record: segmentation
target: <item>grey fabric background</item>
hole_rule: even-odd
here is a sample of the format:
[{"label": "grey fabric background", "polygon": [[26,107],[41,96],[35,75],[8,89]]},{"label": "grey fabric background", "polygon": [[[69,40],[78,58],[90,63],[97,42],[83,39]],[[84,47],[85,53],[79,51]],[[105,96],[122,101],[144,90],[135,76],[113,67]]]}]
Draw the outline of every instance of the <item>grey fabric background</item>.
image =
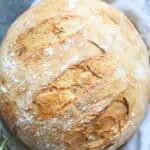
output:
[{"label": "grey fabric background", "polygon": [[2,38],[10,24],[16,19],[16,17],[26,10],[32,3],[35,0],[0,0],[0,40],[2,40]]},{"label": "grey fabric background", "polygon": [[[3,37],[5,34],[8,28],[15,19],[31,5],[34,0],[0,0],[0,41],[2,41]],[[150,150],[150,105],[149,108],[145,116],[145,118],[141,126],[137,132],[136,131],[135,135],[128,143],[125,147],[124,149],[127,150]],[[150,15],[150,0],[130,0],[133,1],[136,3],[137,6],[140,2],[143,3],[143,8],[142,8],[144,12],[148,15]],[[11,150],[24,150],[27,148],[23,148],[23,146],[16,140],[14,140],[10,142],[10,144]],[[8,133],[6,128],[3,126],[5,126],[1,120],[0,122],[0,137],[5,137],[10,136],[10,133]],[[112,0],[107,0],[110,1],[114,1]],[[121,1],[125,1],[127,0],[123,0]],[[138,3],[135,2],[139,1],[138,2]],[[150,34],[150,33],[146,33],[149,34]]]}]

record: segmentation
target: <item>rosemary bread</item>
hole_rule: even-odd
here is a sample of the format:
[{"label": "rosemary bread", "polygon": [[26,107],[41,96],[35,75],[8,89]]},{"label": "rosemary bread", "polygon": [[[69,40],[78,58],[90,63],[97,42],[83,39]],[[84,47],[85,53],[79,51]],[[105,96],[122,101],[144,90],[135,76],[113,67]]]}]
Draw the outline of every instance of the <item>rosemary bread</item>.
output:
[{"label": "rosemary bread", "polygon": [[140,123],[145,111],[149,94],[149,64],[148,53],[145,45],[140,36],[133,25],[124,14],[104,3],[99,0],[78,0],[74,1],[64,0],[46,0],[28,10],[20,17],[16,20],[10,28],[1,46],[0,53],[0,80],[1,84],[0,93],[0,111],[10,130],[24,142],[27,146],[33,150],[98,150],[107,149],[114,150],[126,142],[136,130]]}]

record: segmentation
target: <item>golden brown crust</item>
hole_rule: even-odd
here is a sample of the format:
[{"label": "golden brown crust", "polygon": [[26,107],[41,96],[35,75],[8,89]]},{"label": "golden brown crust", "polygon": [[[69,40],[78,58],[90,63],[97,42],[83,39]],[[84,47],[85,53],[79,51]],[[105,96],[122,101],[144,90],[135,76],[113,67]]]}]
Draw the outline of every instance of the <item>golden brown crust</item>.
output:
[{"label": "golden brown crust", "polygon": [[[27,29],[27,31],[20,35],[19,36],[16,41],[15,49],[15,53],[17,53],[17,56],[23,60],[25,62],[34,61],[34,63],[36,63],[35,60],[40,59],[41,55],[45,55],[43,53],[43,49],[50,47],[52,47],[58,43],[64,43],[65,40],[73,36],[79,35],[79,34],[81,31],[81,27],[82,26],[77,26],[77,23],[80,25],[81,24],[81,20],[79,16],[67,15],[63,16],[61,16],[45,19],[47,20],[44,20],[35,27],[34,27]],[[64,28],[63,24],[66,24],[64,23],[68,24],[67,29]],[[69,28],[75,30],[69,31]],[[75,26],[73,23],[73,22],[76,22]]]},{"label": "golden brown crust", "polygon": [[144,113],[149,93],[148,83],[149,71],[148,55],[146,47],[141,38],[132,24],[123,14],[98,0],[91,1],[87,0],[72,2],[68,0],[46,0],[25,12],[12,26],[9,30],[5,39],[2,44],[0,52],[1,59],[0,68],[0,80],[1,84],[0,93],[0,107],[1,113],[12,131],[27,145],[32,149],[41,150],[58,150],[62,149],[69,150],[90,150],[107,149],[114,150],[128,140],[138,126]]},{"label": "golden brown crust", "polygon": [[47,119],[51,117],[60,111],[63,112],[63,111],[66,107],[70,107],[74,102],[75,104],[75,100],[80,98],[92,88],[98,86],[98,84],[104,84],[105,81],[102,80],[108,80],[108,78],[110,78],[113,73],[112,72],[114,71],[113,66],[112,58],[106,54],[104,55],[96,56],[96,57],[88,59],[87,61],[84,61],[77,65],[72,66],[66,70],[63,74],[54,81],[50,83],[48,87],[43,89],[37,93],[33,101],[35,108],[34,112],[38,111],[38,113],[42,118]]}]

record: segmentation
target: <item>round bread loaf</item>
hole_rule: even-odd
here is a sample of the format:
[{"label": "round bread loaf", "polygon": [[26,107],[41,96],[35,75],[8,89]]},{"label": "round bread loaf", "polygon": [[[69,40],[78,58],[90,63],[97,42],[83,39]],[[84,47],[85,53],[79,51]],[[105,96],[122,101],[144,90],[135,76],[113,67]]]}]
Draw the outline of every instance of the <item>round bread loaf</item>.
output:
[{"label": "round bread loaf", "polygon": [[100,150],[104,149],[114,150],[127,141],[135,131],[139,125],[144,114],[149,94],[149,62],[148,53],[145,45],[140,36],[133,25],[124,14],[112,8],[99,0],[45,0],[44,1],[28,10],[20,17],[15,22],[9,30],[2,44],[0,51],[0,80],[1,84],[0,93],[0,111],[9,128],[17,136],[32,150]]}]

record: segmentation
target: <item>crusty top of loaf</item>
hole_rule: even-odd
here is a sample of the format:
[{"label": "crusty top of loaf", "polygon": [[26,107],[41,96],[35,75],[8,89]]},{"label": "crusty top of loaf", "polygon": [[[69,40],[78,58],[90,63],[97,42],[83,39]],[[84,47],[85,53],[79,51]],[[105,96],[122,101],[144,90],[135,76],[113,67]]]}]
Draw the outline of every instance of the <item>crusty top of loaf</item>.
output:
[{"label": "crusty top of loaf", "polygon": [[134,26],[123,13],[119,12],[108,5],[98,0],[89,1],[89,0],[46,0],[26,11],[21,17],[16,20],[9,30],[2,44],[0,51],[1,91],[0,95],[1,97],[0,104],[1,112],[8,125],[14,133],[20,137],[27,145],[33,149],[45,150],[50,148],[55,150],[65,149],[78,150],[106,148],[111,147],[116,148],[126,140],[135,129],[139,123],[143,114],[148,96],[148,85],[149,67],[147,50],[145,45]]}]

